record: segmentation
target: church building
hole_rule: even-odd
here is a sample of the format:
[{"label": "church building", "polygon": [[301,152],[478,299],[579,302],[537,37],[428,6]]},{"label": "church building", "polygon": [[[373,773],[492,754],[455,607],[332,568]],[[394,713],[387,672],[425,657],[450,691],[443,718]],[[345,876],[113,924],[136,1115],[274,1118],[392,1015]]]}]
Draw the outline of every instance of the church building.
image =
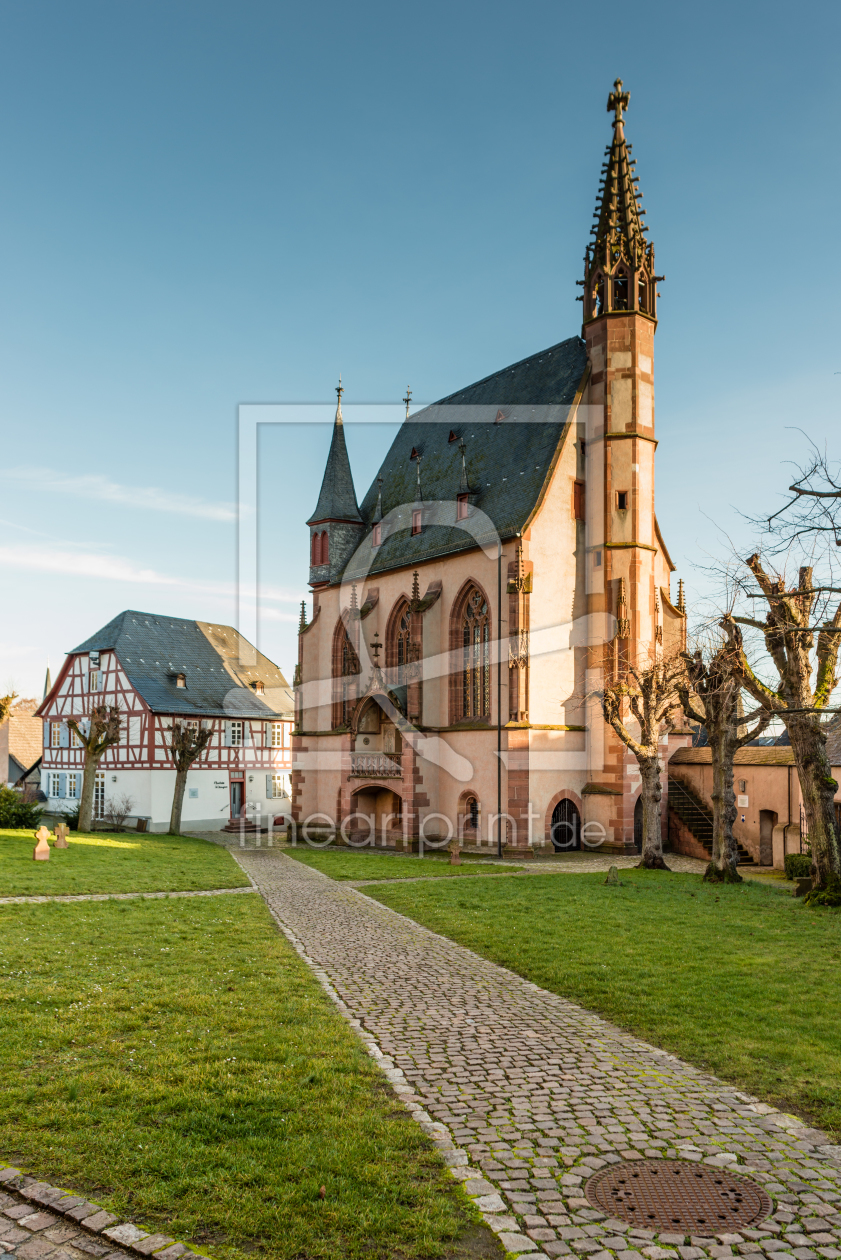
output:
[{"label": "church building", "polygon": [[[640,784],[637,763],[603,720],[597,692],[605,675],[682,646],[686,630],[682,585],[673,600],[671,562],[655,516],[653,343],[657,324],[658,280],[623,119],[630,97],[618,79],[608,101],[614,135],[605,155],[592,234],[584,259],[582,335],[572,336],[410,415],[408,394],[405,420],[361,504],[356,497],[344,436],[341,386],[328,460],[310,529],[312,614],[301,611],[291,814],[306,836],[333,832],[344,843],[411,848],[457,837],[464,846],[491,846],[520,856],[583,846],[633,852]],[[688,742],[685,736],[663,734],[663,771],[672,751]]]}]

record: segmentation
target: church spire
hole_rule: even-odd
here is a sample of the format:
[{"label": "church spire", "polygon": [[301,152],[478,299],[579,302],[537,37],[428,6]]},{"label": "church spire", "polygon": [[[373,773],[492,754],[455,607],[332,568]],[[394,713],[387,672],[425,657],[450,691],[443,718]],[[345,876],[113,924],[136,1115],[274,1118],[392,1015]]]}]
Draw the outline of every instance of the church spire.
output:
[{"label": "church spire", "polygon": [[341,398],[344,391],[340,379],[337,392],[337,405],[332,439],[318,501],[314,512],[306,524],[311,525],[331,520],[361,524],[362,520],[357,503],[350,464],[345,441],[341,403]]},{"label": "church spire", "polygon": [[648,230],[643,223],[645,211],[640,208],[639,180],[635,173],[636,164],[624,135],[625,113],[629,107],[630,93],[623,90],[622,79],[617,79],[607,101],[607,110],[613,113],[613,141],[607,149],[591,235],[596,239],[587,246],[585,254],[585,277],[583,282],[584,324],[605,314],[633,311],[656,319],[656,282],[664,277],[654,276],[654,246],[644,238]]}]

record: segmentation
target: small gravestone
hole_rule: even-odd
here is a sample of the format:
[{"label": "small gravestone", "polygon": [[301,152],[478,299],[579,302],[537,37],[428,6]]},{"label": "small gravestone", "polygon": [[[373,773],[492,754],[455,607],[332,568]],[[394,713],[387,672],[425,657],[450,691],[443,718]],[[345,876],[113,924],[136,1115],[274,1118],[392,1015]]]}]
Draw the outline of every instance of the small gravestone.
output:
[{"label": "small gravestone", "polygon": [[449,847],[449,865],[461,865],[459,842],[457,837],[453,837],[450,842]]},{"label": "small gravestone", "polygon": [[48,829],[43,825],[34,833],[37,843],[33,850],[33,859],[37,861],[45,861],[50,859],[50,849],[48,841],[49,833]]},{"label": "small gravestone", "polygon": [[611,865],[604,883],[611,886],[618,886],[621,882],[619,879],[618,870],[615,865]]},{"label": "small gravestone", "polygon": [[55,826],[55,838],[54,848],[61,849],[65,849],[68,847],[67,832],[67,824],[60,823]]}]

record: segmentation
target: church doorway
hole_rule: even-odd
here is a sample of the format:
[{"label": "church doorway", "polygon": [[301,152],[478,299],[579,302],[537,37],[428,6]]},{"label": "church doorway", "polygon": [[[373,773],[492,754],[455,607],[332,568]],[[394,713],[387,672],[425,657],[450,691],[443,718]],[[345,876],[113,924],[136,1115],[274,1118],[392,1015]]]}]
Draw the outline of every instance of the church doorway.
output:
[{"label": "church doorway", "polygon": [[580,839],[581,827],[579,811],[574,802],[568,799],[564,799],[557,804],[553,810],[550,834],[555,851],[570,851],[580,849],[581,843]]},{"label": "church doorway", "polygon": [[642,796],[640,795],[635,803],[634,812],[634,846],[637,852],[641,854],[643,845],[643,807]]}]

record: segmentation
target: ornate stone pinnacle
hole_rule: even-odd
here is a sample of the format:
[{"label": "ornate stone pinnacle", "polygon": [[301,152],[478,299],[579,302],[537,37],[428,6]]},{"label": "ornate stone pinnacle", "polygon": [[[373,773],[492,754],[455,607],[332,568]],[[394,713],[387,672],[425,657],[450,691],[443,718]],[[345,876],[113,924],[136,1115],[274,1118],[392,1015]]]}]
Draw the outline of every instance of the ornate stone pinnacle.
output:
[{"label": "ornate stone pinnacle", "polygon": [[678,597],[677,606],[678,611],[685,615],[686,611],[685,592],[683,579],[679,579]]},{"label": "ornate stone pinnacle", "polygon": [[619,77],[614,81],[614,90],[610,94],[608,99],[607,108],[608,112],[614,111],[614,126],[623,124],[623,110],[628,110],[630,98],[630,92],[622,92],[623,82]]},{"label": "ornate stone pinnacle", "polygon": [[306,612],[306,603],[302,599],[301,604],[301,608],[299,624],[299,634],[303,632],[307,627]]}]

